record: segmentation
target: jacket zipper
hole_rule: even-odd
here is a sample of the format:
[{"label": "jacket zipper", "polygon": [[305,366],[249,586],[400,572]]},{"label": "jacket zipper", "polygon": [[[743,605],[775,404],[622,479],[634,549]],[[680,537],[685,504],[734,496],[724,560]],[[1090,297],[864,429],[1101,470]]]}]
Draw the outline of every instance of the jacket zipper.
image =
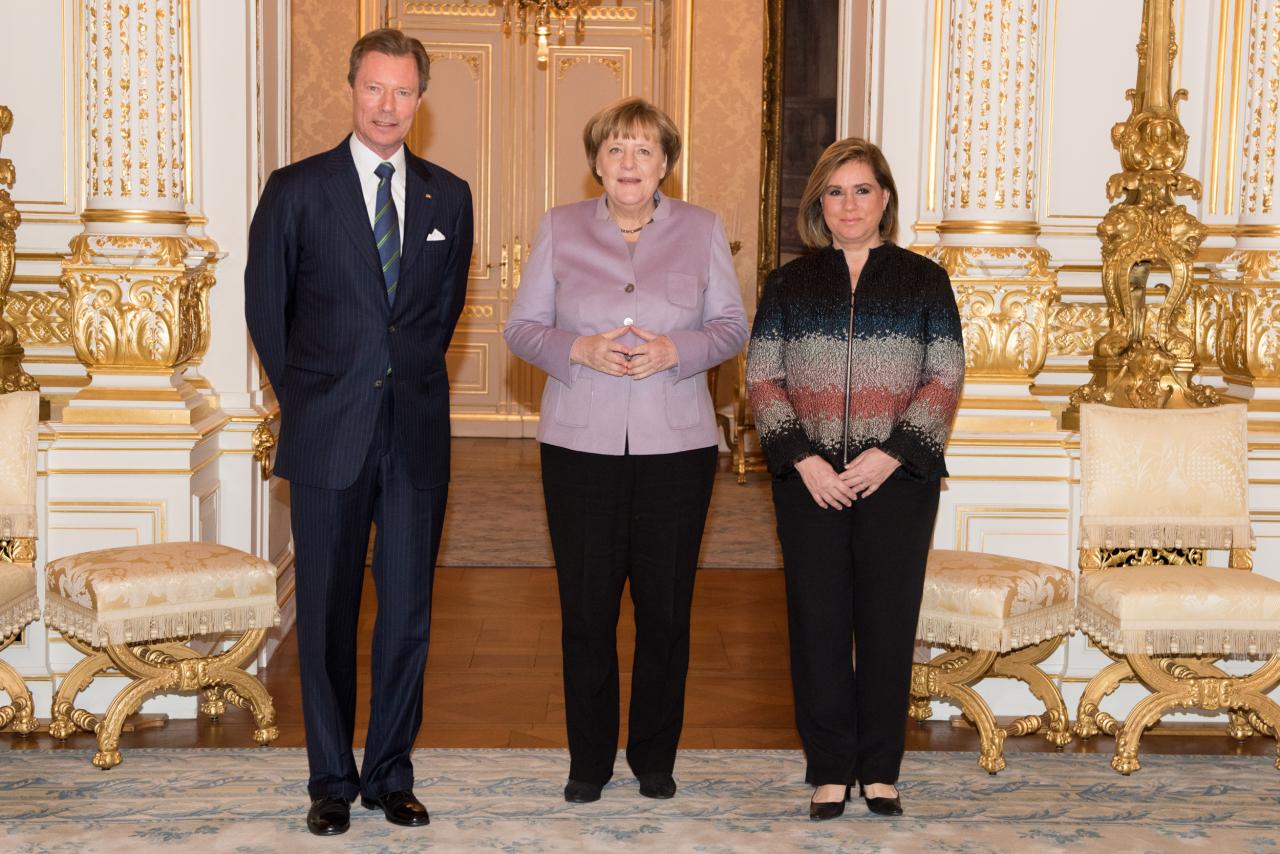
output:
[{"label": "jacket zipper", "polygon": [[854,292],[850,290],[847,338],[846,371],[844,386],[843,439],[843,465],[847,466],[849,462],[849,427],[851,407],[852,346],[854,326]]}]

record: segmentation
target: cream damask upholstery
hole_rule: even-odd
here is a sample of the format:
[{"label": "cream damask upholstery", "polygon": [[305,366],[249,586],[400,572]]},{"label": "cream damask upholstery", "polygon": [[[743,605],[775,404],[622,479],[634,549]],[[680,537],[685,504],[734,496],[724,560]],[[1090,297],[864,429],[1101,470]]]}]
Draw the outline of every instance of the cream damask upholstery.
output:
[{"label": "cream damask upholstery", "polygon": [[[1058,649],[1064,636],[1071,630],[1075,602],[1073,573],[1064,568],[1012,557],[965,551],[933,550],[929,554],[917,634],[918,641],[950,648],[929,662],[913,665],[910,714],[921,722],[931,716],[930,700],[935,697],[956,703],[979,731],[981,747],[978,763],[992,774],[1005,767],[1003,744],[1008,735],[1024,735],[1043,730],[1046,739],[1059,748],[1071,741],[1066,710],[1059,688],[1037,665]],[[991,677],[1015,678],[1023,682],[1045,706],[1044,714],[1026,716],[1005,727],[998,726],[986,701],[970,686]]]},{"label": "cream damask upholstery", "polygon": [[[1091,679],[1081,696],[1075,730],[1083,738],[1102,732],[1117,736],[1112,766],[1125,775],[1139,769],[1138,746],[1143,733],[1169,711],[1183,707],[1230,714],[1229,734],[1242,739],[1258,731],[1275,736],[1280,728],[1280,706],[1267,696],[1280,680],[1280,581],[1251,572],[1253,539],[1248,509],[1247,412],[1243,404],[1188,410],[1140,410],[1086,404],[1081,407],[1081,574],[1077,624],[1115,660]],[[1121,722],[1099,708],[1103,700],[1123,681],[1139,681],[1150,691]],[[1248,676],[1230,675],[1215,663],[1222,657],[1270,657]],[[1191,565],[1202,550],[1229,549],[1228,567]]]},{"label": "cream damask upholstery", "polygon": [[1007,556],[965,551],[933,550],[929,554],[917,638],[931,644],[960,646],[976,650],[991,650],[1003,653],[1068,633],[1074,616],[1075,596],[1073,572],[1064,568]]},{"label": "cream damask upholstery", "polygon": [[[226,701],[251,710],[256,720],[255,740],[264,745],[278,736],[272,700],[261,684],[243,669],[260,647],[267,629],[278,621],[275,565],[226,545],[179,542],[106,549],[73,555],[50,562],[45,569],[46,621],[86,656],[67,674],[54,694],[50,734],[63,740],[79,729],[96,733],[99,748],[92,763],[106,769],[120,763],[119,737],[125,721],[151,694],[198,690],[205,696],[200,710],[215,717],[224,711]],[[74,705],[75,698],[96,676],[113,667],[133,680],[113,699],[102,719]],[[185,643],[191,636],[240,632],[238,640],[226,651],[201,655]]]},{"label": "cream damask upholstery", "polygon": [[1087,573],[1082,579],[1078,624],[1101,646],[1121,656],[1127,653],[1185,655],[1223,654],[1270,655],[1280,648],[1280,582],[1253,573],[1213,567],[1187,566],[1137,566]]},{"label": "cream damask upholstery", "polygon": [[0,563],[0,639],[7,638],[16,635],[39,616],[39,605],[35,566],[18,563]]},{"label": "cream damask upholstery", "polygon": [[31,538],[36,537],[35,508],[37,436],[39,404],[39,392],[25,391],[0,394],[0,435],[4,436],[0,444],[0,539]]},{"label": "cream damask upholstery", "polygon": [[206,634],[217,631],[240,631],[273,625],[277,617],[276,565],[239,550],[216,544],[180,542],[107,549],[77,554],[50,562],[46,568],[46,618],[58,630],[96,646]]}]

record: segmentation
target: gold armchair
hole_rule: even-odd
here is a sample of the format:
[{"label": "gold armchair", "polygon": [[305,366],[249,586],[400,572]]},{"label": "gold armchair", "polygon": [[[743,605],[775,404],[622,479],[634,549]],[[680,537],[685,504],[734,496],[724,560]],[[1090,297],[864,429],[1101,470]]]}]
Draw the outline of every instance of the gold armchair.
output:
[{"label": "gold armchair", "polygon": [[[37,392],[23,391],[0,395],[0,650],[4,650],[20,638],[22,631],[40,615],[34,562],[36,458],[36,433],[38,421],[39,396]],[[0,688],[9,698],[9,704],[0,705],[0,730],[8,729],[25,736],[36,728],[32,696],[20,674],[9,664],[0,659]]]},{"label": "gold armchair", "polygon": [[[1081,407],[1081,545],[1078,624],[1114,661],[1090,680],[1080,701],[1075,732],[1084,739],[1103,731],[1117,739],[1111,766],[1124,775],[1140,769],[1137,753],[1143,732],[1171,710],[1183,709],[1229,713],[1229,734],[1242,740],[1257,731],[1275,737],[1280,726],[1280,706],[1267,696],[1280,682],[1280,581],[1251,573],[1253,540],[1248,510],[1247,413],[1243,404],[1188,410],[1144,410],[1088,405]],[[1138,681],[1150,691],[1121,722],[1099,708],[1102,701],[1124,681]],[[1216,663],[1227,656],[1266,660],[1249,675],[1230,675]],[[1203,566],[1206,550],[1229,551],[1227,567]]]}]

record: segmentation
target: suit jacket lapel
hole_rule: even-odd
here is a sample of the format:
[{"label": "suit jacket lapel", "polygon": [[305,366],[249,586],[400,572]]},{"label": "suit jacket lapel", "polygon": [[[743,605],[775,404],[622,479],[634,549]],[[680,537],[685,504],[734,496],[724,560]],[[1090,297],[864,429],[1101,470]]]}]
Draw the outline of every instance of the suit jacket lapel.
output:
[{"label": "suit jacket lapel", "polygon": [[[431,177],[425,162],[415,156],[406,148],[406,202],[405,221],[401,263],[401,280],[405,282],[405,275],[421,254],[427,236],[430,232],[435,215],[436,207],[430,195]],[[447,239],[453,239],[454,235],[446,234]]]},{"label": "suit jacket lapel", "polygon": [[329,173],[324,185],[325,192],[340,220],[348,232],[360,255],[378,274],[381,282],[381,265],[360,182],[350,152],[348,139],[329,152]]}]

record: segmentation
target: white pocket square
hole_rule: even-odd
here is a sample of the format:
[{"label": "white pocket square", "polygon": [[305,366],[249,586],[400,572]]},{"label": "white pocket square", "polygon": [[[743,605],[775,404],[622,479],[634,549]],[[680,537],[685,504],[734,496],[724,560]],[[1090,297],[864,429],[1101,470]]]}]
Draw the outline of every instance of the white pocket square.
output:
[{"label": "white pocket square", "polygon": [[435,241],[442,241],[446,240],[445,235],[438,230],[440,229],[433,229],[431,233],[426,237],[426,241],[430,242]]}]

